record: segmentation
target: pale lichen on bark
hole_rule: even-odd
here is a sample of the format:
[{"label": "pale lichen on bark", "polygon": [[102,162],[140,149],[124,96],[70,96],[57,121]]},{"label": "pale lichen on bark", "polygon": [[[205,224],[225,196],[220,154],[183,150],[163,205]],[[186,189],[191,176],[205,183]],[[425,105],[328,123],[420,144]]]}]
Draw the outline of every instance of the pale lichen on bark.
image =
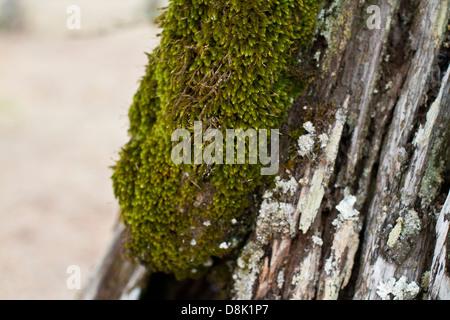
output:
[{"label": "pale lichen on bark", "polygon": [[311,180],[311,184],[306,198],[301,198],[297,204],[297,210],[300,214],[299,229],[304,233],[306,233],[311,225],[312,221],[315,219],[325,193],[325,189],[327,186],[333,170],[341,137],[347,114],[347,108],[348,98],[344,105],[336,113],[336,121],[333,125],[331,132],[328,136],[330,137],[325,148],[325,161],[320,163],[315,171]]},{"label": "pale lichen on bark", "polygon": [[[285,181],[277,177],[277,183],[274,189],[265,193],[256,222],[256,227],[251,242],[246,245],[238,259],[238,265],[233,275],[234,283],[234,299],[247,299],[256,295],[264,296],[269,290],[270,283],[264,283],[264,278],[271,273],[281,272],[278,268],[284,261],[292,240],[297,234],[296,225],[305,234],[315,218],[323,199],[324,193],[332,173],[344,124],[345,124],[348,98],[344,105],[336,111],[335,121],[325,134],[330,137],[319,155],[314,156],[324,161],[319,161],[311,170],[307,170],[301,180],[309,182],[300,184],[292,177]],[[292,279],[298,279],[290,285],[297,288],[292,290],[291,297],[299,297],[307,293],[308,282],[305,286],[298,281],[305,280],[310,280],[310,276],[315,274],[320,255],[320,247],[317,243],[317,234],[315,239],[310,242],[315,247],[312,253],[305,258]],[[261,252],[254,249],[261,248],[267,245],[274,235],[279,235],[280,239],[272,241],[272,254],[269,266],[267,258],[262,260]],[[283,197],[288,197],[290,202],[281,202],[276,199],[280,191]],[[316,129],[307,124],[311,132]],[[257,292],[253,292],[258,279]],[[308,263],[314,264],[313,271]],[[295,193],[299,193],[297,197],[293,197]],[[259,264],[254,262],[260,259]],[[279,289],[283,287],[278,283]],[[248,260],[252,263],[244,263]],[[283,270],[283,280],[285,279]]]},{"label": "pale lichen on bark", "polygon": [[436,225],[436,237],[437,237],[435,249],[433,256],[433,260],[431,268],[430,277],[428,287],[428,298],[433,299],[437,299],[450,300],[450,279],[447,262],[450,260],[447,256],[450,252],[447,252],[449,237],[450,213],[450,192],[440,213]]},{"label": "pale lichen on bark", "polygon": [[[363,248],[361,271],[357,285],[356,299],[377,299],[376,289],[380,283],[385,283],[395,275],[408,275],[408,280],[418,282],[423,268],[413,268],[413,264],[421,265],[409,254],[425,246],[427,237],[422,235],[421,240],[409,245],[404,243],[399,247],[396,240],[401,239],[405,231],[403,224],[407,216],[414,208],[418,195],[418,189],[425,170],[430,151],[430,145],[421,144],[421,139],[427,140],[429,130],[419,130],[416,141],[416,148],[409,162],[409,167],[404,173],[404,179],[400,180],[394,175],[402,166],[397,164],[397,156],[402,148],[407,147],[409,137],[413,134],[414,122],[426,88],[426,79],[430,76],[435,57],[439,49],[435,42],[437,38],[426,36],[434,31],[438,20],[442,20],[441,5],[440,1],[420,1],[420,9],[412,22],[414,32],[410,40],[412,47],[416,49],[411,64],[416,67],[410,69],[395,107],[389,132],[383,147],[374,196],[369,206],[368,221]],[[439,95],[427,116],[429,122],[424,128],[434,128],[435,110],[440,100]],[[389,229],[388,220],[397,221],[396,226]],[[442,40],[443,28],[439,25],[438,32],[438,38]],[[400,191],[389,194],[383,191],[387,188]],[[387,208],[386,213],[381,215],[383,206]],[[447,76],[441,88],[446,88]],[[390,238],[384,230],[387,225]],[[386,247],[394,247],[391,251]],[[424,255],[419,259],[425,259]]]},{"label": "pale lichen on bark", "polygon": [[360,218],[360,214],[354,207],[356,200],[355,196],[348,195],[335,207],[339,212],[338,216],[332,223],[336,230],[331,247],[331,251],[322,271],[319,283],[318,299],[329,300],[334,300],[338,298],[341,289],[345,288],[349,282],[354,262],[355,255],[359,245],[359,233],[362,227],[362,222]]}]

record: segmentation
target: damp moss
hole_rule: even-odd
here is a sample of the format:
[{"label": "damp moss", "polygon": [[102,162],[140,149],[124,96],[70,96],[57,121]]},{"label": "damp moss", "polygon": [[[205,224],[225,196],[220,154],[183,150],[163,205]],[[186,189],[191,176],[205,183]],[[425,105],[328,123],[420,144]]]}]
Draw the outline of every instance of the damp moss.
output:
[{"label": "damp moss", "polygon": [[[242,237],[251,219],[249,212],[255,190],[261,185],[270,182],[271,176],[260,176],[260,165],[175,165],[171,159],[171,134],[174,129],[183,128],[193,129],[194,121],[202,121],[203,129],[216,128],[223,132],[228,128],[279,129],[292,100],[301,92],[301,81],[296,80],[290,71],[300,50],[311,44],[317,14],[321,0],[229,0],[225,1],[195,0],[173,0],[159,20],[163,29],[160,44],[149,57],[147,69],[129,112],[130,126],[129,130],[130,140],[122,149],[112,176],[114,191],[121,207],[121,219],[127,229],[127,248],[129,255],[152,270],[173,273],[179,278],[193,276],[191,270],[195,267],[197,276],[201,274],[202,266],[212,256],[221,257],[231,251],[233,246],[220,247],[220,243],[231,242],[231,238]],[[241,223],[231,223],[235,219]]]}]

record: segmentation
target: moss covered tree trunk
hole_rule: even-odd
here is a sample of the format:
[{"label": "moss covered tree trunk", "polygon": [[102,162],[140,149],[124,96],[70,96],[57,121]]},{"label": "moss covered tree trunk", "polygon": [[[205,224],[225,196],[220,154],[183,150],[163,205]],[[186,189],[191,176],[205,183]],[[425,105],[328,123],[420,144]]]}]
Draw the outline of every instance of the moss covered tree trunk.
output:
[{"label": "moss covered tree trunk", "polygon": [[[151,57],[147,75],[130,111],[130,144],[124,148],[113,177],[122,212],[122,221],[110,248],[84,293],[84,298],[106,299],[152,297],[173,298],[201,298],[205,292],[211,293],[208,297],[246,299],[450,299],[449,257],[450,183],[450,161],[449,0],[336,0],[321,3],[317,1],[203,2],[173,1],[163,24],[162,45]],[[153,140],[149,134],[167,134],[163,127],[191,126],[194,120],[202,120],[210,128],[228,128],[238,123],[244,128],[280,128],[280,170],[275,177],[260,180],[250,165],[221,169],[209,166],[174,166],[145,158],[158,156],[152,149],[167,150],[165,139]],[[168,200],[144,179],[156,179],[171,192]],[[188,23],[173,24],[171,20],[185,17]],[[162,271],[175,274],[177,279],[160,275]],[[149,163],[165,170],[144,169]],[[212,36],[210,27],[222,31]],[[223,242],[229,250],[217,250]],[[140,185],[147,191],[136,192]]]}]

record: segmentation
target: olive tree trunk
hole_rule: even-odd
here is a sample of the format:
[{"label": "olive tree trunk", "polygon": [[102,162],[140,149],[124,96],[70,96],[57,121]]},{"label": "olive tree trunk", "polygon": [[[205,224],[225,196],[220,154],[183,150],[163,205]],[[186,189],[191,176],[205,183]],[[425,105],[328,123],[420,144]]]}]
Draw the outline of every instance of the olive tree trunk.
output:
[{"label": "olive tree trunk", "polygon": [[[304,71],[317,70],[309,85],[293,105],[282,132],[290,133],[303,126],[310,137],[319,138],[321,145],[299,160],[300,156],[292,148],[302,148],[302,139],[293,141],[287,133],[281,140],[281,169],[275,188],[264,195],[251,234],[234,261],[227,291],[227,297],[237,299],[450,299],[450,247],[449,232],[450,210],[450,85],[448,67],[450,39],[448,30],[449,0],[335,0],[326,4],[319,16],[319,30],[309,59],[304,57]],[[150,271],[125,259],[123,247],[123,229],[119,224],[114,239],[83,295],[87,299],[119,299],[136,298],[152,284]],[[304,122],[311,113],[314,117],[311,128]]]}]

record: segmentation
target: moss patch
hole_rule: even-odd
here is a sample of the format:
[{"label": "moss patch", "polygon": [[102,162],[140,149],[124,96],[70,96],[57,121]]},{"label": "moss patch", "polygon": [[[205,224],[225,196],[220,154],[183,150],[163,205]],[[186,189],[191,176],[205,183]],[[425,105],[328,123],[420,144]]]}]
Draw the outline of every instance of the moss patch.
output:
[{"label": "moss patch", "polygon": [[121,206],[121,218],[128,231],[127,247],[129,254],[154,271],[174,273],[178,278],[201,275],[202,266],[212,256],[221,257],[231,251],[233,246],[220,247],[220,243],[237,243],[246,232],[252,217],[248,211],[257,187],[270,181],[272,177],[260,176],[260,165],[174,165],[171,160],[171,132],[178,127],[193,130],[193,121],[202,120],[205,129],[216,128],[223,132],[227,128],[279,129],[292,102],[302,89],[290,71],[295,63],[298,51],[310,44],[320,3],[318,0],[268,0],[264,1],[246,0],[212,1],[192,0],[174,0],[160,19],[163,29],[160,46],[149,56],[147,70],[129,112],[130,126],[130,141],[122,149],[112,177],[115,194]]}]

